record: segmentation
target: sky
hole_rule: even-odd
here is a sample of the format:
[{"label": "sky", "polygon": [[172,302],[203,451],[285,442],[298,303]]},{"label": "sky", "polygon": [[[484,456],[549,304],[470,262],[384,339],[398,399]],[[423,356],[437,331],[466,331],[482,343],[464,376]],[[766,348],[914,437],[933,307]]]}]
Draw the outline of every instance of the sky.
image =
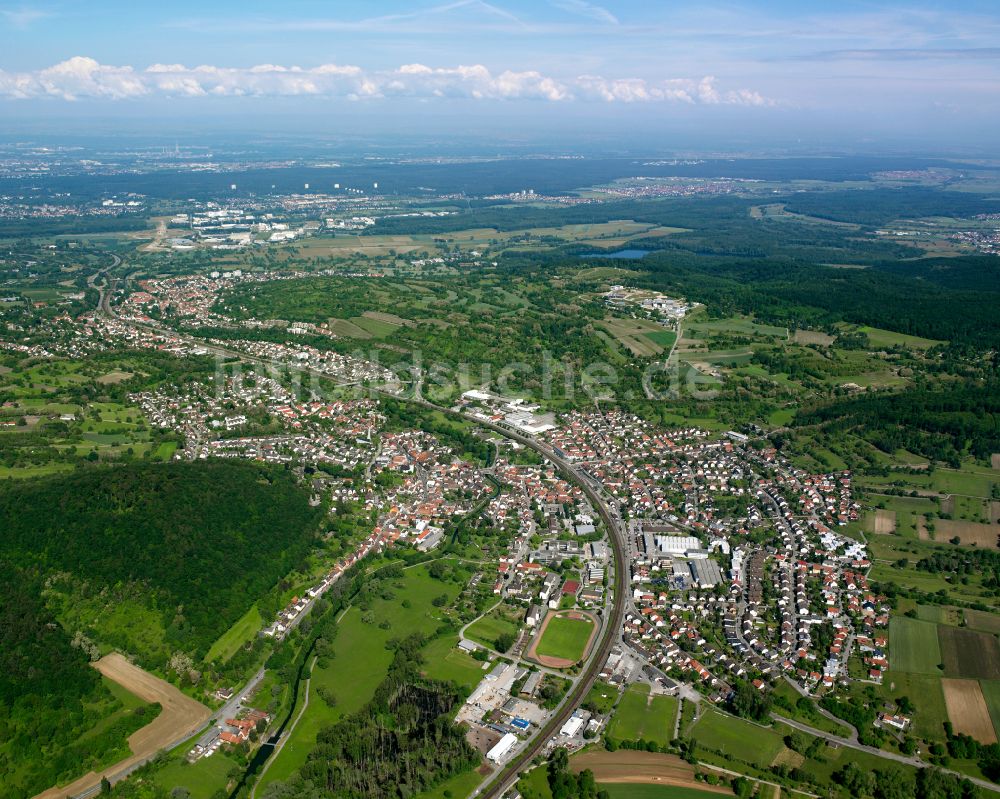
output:
[{"label": "sky", "polygon": [[786,146],[960,148],[992,150],[1000,130],[1000,4],[997,0],[905,1],[734,0],[730,2],[543,0],[468,0],[360,2],[341,0],[120,2],[116,0],[0,1],[0,133],[15,135],[41,130],[245,129],[367,135],[444,135],[576,141],[590,135],[610,143],[642,137],[665,147],[696,144],[732,150]]}]

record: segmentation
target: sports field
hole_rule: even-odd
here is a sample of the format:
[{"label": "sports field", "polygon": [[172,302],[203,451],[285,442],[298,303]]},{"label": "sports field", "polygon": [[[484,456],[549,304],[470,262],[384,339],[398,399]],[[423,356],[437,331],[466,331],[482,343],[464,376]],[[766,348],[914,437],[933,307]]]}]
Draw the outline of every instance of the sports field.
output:
[{"label": "sports field", "polygon": [[669,696],[649,696],[649,685],[632,685],[624,694],[608,727],[608,737],[618,740],[636,741],[640,740],[653,741],[664,746],[672,739],[677,710],[677,698]]},{"label": "sports field", "polygon": [[893,670],[919,674],[940,675],[938,664],[942,662],[938,638],[938,628],[936,624],[900,616],[893,616],[890,623],[890,662]]},{"label": "sports field", "polygon": [[561,668],[573,665],[583,659],[591,641],[596,634],[598,626],[593,617],[580,611],[570,611],[558,613],[550,613],[544,622],[540,631],[529,649],[528,656],[536,659],[544,665]]}]

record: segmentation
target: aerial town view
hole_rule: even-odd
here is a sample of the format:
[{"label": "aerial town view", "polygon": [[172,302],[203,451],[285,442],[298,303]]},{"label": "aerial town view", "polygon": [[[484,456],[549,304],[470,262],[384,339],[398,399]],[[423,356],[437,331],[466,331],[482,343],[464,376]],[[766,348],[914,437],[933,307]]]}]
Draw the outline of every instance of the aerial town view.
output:
[{"label": "aerial town view", "polygon": [[0,2],[0,799],[986,799],[1000,795],[1000,12],[983,0],[824,4],[472,0],[438,3],[145,4]]}]

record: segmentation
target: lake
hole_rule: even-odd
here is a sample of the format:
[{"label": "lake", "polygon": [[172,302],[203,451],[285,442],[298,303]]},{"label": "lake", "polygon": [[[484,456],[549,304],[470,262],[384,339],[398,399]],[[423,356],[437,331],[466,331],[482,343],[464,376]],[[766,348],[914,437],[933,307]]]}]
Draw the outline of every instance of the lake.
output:
[{"label": "lake", "polygon": [[617,251],[606,253],[588,253],[582,257],[587,258],[622,259],[629,260],[635,260],[640,259],[652,251],[640,249],[622,249]]}]

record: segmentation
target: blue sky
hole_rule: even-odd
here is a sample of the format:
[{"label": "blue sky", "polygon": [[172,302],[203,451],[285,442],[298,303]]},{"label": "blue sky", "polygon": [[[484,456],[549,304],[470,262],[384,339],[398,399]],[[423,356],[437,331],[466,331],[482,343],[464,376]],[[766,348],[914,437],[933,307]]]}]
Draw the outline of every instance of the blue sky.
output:
[{"label": "blue sky", "polygon": [[0,0],[0,129],[10,133],[39,119],[219,119],[252,116],[265,128],[271,116],[303,117],[319,127],[334,120],[361,128],[400,125],[441,129],[465,122],[469,128],[516,130],[535,122],[543,129],[676,131],[729,130],[735,141],[849,135],[854,139],[988,142],[1000,127],[1000,1],[958,0],[951,2],[785,2],[591,2],[587,0],[443,0],[439,2],[247,2],[175,0],[167,3],[54,0],[43,2]]}]

